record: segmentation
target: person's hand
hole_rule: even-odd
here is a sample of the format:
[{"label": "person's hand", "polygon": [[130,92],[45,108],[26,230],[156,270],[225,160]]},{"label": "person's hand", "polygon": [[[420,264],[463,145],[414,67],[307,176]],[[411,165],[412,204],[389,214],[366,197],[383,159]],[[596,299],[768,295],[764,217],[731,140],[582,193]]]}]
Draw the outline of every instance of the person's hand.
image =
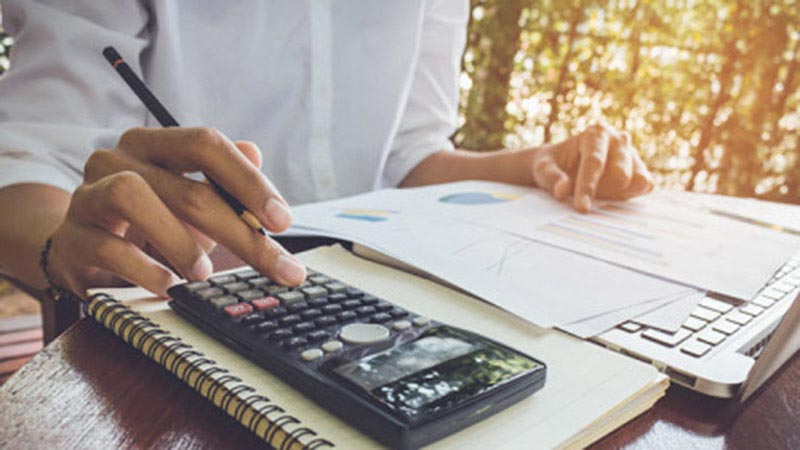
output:
[{"label": "person's hand", "polygon": [[594,198],[617,199],[626,199],[649,193],[654,187],[653,178],[636,149],[631,146],[629,134],[603,125],[594,125],[579,134],[559,143],[533,149],[531,155],[533,180],[537,186],[549,191],[556,199],[563,200],[572,195],[574,208],[582,212],[588,212]]},{"label": "person's hand", "polygon": [[66,217],[53,234],[48,266],[57,283],[83,298],[88,287],[116,285],[125,280],[163,296],[179,279],[198,280],[208,277],[214,269],[207,255],[218,241],[256,269],[282,284],[297,285],[305,278],[305,270],[301,263],[274,241],[257,233],[243,222],[208,183],[195,181],[182,175],[202,170],[242,203],[271,232],[281,232],[288,228],[292,220],[287,203],[260,170],[261,156],[256,146],[248,142],[233,142],[216,130],[205,128],[137,128],[124,132],[115,150],[96,150],[86,163],[83,184],[74,192]]}]

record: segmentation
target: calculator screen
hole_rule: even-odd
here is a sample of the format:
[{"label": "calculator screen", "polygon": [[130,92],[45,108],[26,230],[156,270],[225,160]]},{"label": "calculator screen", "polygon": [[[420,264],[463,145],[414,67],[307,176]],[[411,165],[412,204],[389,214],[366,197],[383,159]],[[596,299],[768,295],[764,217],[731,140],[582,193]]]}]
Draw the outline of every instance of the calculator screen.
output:
[{"label": "calculator screen", "polygon": [[536,361],[520,353],[498,345],[477,335],[463,333],[450,327],[440,326],[429,331],[417,339],[380,353],[367,356],[357,361],[345,363],[332,370],[362,389],[396,416],[408,422],[415,422],[453,409],[511,380],[540,366]]}]

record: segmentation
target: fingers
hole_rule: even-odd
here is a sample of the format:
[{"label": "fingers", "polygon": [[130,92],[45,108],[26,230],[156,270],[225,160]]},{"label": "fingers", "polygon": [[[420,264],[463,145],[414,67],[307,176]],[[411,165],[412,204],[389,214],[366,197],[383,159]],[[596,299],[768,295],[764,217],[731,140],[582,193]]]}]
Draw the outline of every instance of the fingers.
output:
[{"label": "fingers", "polygon": [[597,196],[604,198],[626,198],[628,190],[631,184],[634,170],[633,154],[635,151],[629,146],[630,138],[628,134],[625,132],[611,136],[606,166],[602,176],[599,182]]},{"label": "fingers", "polygon": [[553,196],[560,201],[566,199],[568,195],[572,192],[572,179],[559,166],[554,159],[547,157],[538,159],[533,165],[533,176],[537,186],[543,189],[550,191]]},{"label": "fingers", "polygon": [[85,225],[98,226],[118,235],[122,236],[129,225],[133,225],[150,244],[154,246],[181,275],[190,280],[205,279],[212,272],[212,265],[204,250],[198,245],[189,232],[170,211],[148,184],[139,174],[129,171],[122,171],[80,188],[74,195],[75,207],[70,209],[70,218]]},{"label": "fingers", "polygon": [[575,183],[574,200],[574,206],[578,211],[587,212],[591,208],[591,204],[596,194],[599,181],[605,169],[609,148],[610,135],[603,126],[592,126],[585,131],[578,142],[580,159]]},{"label": "fingers", "polygon": [[633,154],[633,173],[631,182],[626,194],[626,198],[630,198],[652,192],[655,186],[654,180],[652,175],[641,158],[638,152],[634,151]]},{"label": "fingers", "polygon": [[249,210],[254,214],[265,227],[274,232],[284,231],[291,223],[292,218],[286,202],[272,184],[258,169],[247,156],[256,160],[253,143],[241,143],[238,147],[220,132],[209,128],[175,128],[159,129],[137,128],[124,133],[117,146],[120,150],[138,159],[164,168],[174,173],[182,174],[187,172],[202,171],[236,198]]}]

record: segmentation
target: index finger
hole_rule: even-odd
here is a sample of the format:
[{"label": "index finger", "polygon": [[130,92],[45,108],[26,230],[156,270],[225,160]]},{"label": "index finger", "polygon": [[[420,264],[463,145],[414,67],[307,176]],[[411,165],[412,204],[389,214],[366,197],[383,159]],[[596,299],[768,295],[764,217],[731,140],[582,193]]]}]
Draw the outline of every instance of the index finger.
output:
[{"label": "index finger", "polygon": [[130,130],[122,135],[118,145],[119,149],[140,159],[165,168],[177,173],[201,171],[227,191],[257,217],[266,228],[274,232],[284,231],[291,223],[292,218],[286,202],[275,187],[248,159],[237,146],[220,132],[210,128],[138,128]]},{"label": "index finger", "polygon": [[574,200],[574,207],[580,211],[586,212],[591,208],[591,204],[596,194],[599,181],[604,171],[608,154],[609,136],[602,127],[596,126],[587,130],[579,141],[579,148],[580,160],[575,183]]}]

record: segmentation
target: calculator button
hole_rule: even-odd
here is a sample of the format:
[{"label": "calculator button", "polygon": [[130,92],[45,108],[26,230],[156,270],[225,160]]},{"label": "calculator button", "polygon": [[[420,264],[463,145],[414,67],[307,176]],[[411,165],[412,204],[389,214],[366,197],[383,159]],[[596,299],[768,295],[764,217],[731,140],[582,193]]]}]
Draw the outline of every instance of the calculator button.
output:
[{"label": "calculator button", "polygon": [[284,347],[292,349],[292,348],[296,348],[301,347],[307,344],[309,342],[305,338],[301,337],[292,337],[287,339],[282,343]]},{"label": "calculator button", "polygon": [[410,324],[412,323],[407,320],[402,320],[395,322],[392,324],[392,328],[397,331],[403,331],[409,329],[412,325]]},{"label": "calculator button", "polygon": [[302,293],[306,296],[307,299],[313,299],[321,297],[325,297],[328,295],[328,291],[324,287],[318,286],[312,286],[301,289]]},{"label": "calculator button", "polygon": [[310,310],[302,311],[300,314],[302,318],[308,320],[308,319],[312,319],[318,317],[322,315],[322,311],[319,309],[308,309]]},{"label": "calculator button", "polygon": [[415,317],[412,321],[412,322],[415,326],[420,327],[428,325],[431,322],[429,318],[420,316],[419,317]]},{"label": "calculator button", "polygon": [[254,331],[261,333],[271,332],[272,331],[277,330],[278,326],[277,322],[273,321],[266,321],[258,324],[253,327]]},{"label": "calculator button", "polygon": [[252,313],[253,309],[251,305],[247,303],[236,303],[224,307],[224,312],[230,317],[238,317],[246,315]]},{"label": "calculator button", "polygon": [[306,281],[296,287],[297,289],[301,289],[306,288],[312,286],[312,285],[310,282]]},{"label": "calculator button", "polygon": [[261,298],[265,295],[262,291],[255,289],[250,289],[244,291],[238,292],[237,295],[242,301],[249,301]]},{"label": "calculator button", "polygon": [[328,297],[330,302],[333,303],[340,303],[345,301],[348,300],[348,296],[344,294],[333,294]]},{"label": "calculator button", "polygon": [[215,287],[208,287],[210,288],[205,288],[198,290],[194,293],[195,296],[203,300],[207,300],[213,297],[217,297],[226,293],[223,290]]},{"label": "calculator button", "polygon": [[344,311],[344,312],[337,314],[336,317],[339,321],[347,321],[352,320],[357,318],[358,316],[355,312],[351,311]]},{"label": "calculator button", "polygon": [[328,304],[329,301],[327,297],[319,297],[308,301],[309,304],[316,307],[320,307]]},{"label": "calculator button", "polygon": [[408,316],[409,314],[408,312],[402,309],[398,308],[395,307],[395,308],[388,312],[394,318],[399,318]]},{"label": "calculator button", "polygon": [[328,283],[332,281],[328,276],[322,275],[318,274],[318,275],[309,276],[308,281],[311,283],[315,285],[320,285]]},{"label": "calculator button", "polygon": [[272,285],[268,287],[268,293],[273,296],[277,296],[278,294],[288,292],[289,288],[285,286],[277,285]]},{"label": "calculator button", "polygon": [[693,340],[683,346],[681,349],[682,352],[690,355],[696,357],[700,357],[706,354],[712,347],[711,345],[705,343],[698,340]]},{"label": "calculator button", "polygon": [[324,343],[323,343],[321,347],[325,352],[329,353],[337,351],[343,349],[343,345],[340,341],[332,340]]},{"label": "calculator button", "polygon": [[379,313],[374,315],[370,318],[370,322],[375,323],[381,323],[386,322],[391,320],[392,318],[389,314],[385,313]]},{"label": "calculator button", "polygon": [[[261,315],[257,313],[252,313],[247,315],[242,318],[241,323],[244,325],[252,325],[261,322],[263,319]],[[245,303],[241,305],[248,305]]]},{"label": "calculator button", "polygon": [[279,300],[273,297],[265,297],[267,298],[262,298],[254,300],[251,303],[257,311],[261,311],[273,308],[279,306]]},{"label": "calculator button", "polygon": [[236,293],[242,291],[248,290],[250,287],[248,283],[242,282],[235,282],[221,285],[221,287],[229,293]]},{"label": "calculator button", "polygon": [[326,327],[334,324],[338,321],[332,316],[326,316],[318,318],[313,321],[320,327]]},{"label": "calculator button", "polygon": [[351,288],[346,289],[346,295],[351,298],[359,298],[365,296],[364,292],[356,288]]},{"label": "calculator button", "polygon": [[285,307],[274,307],[264,311],[264,315],[266,319],[276,319],[283,316],[287,314],[288,312]]},{"label": "calculator button", "polygon": [[295,312],[303,310],[307,308],[308,308],[308,303],[304,301],[299,301],[297,302],[291,303],[286,306],[287,310],[291,312]]},{"label": "calculator button", "polygon": [[223,297],[212,298],[209,302],[212,306],[218,310],[221,310],[226,307],[230,305],[234,305],[238,304],[238,299],[233,296],[221,296]]},{"label": "calculator button", "polygon": [[277,294],[277,298],[283,302],[283,303],[288,304],[303,301],[306,299],[301,292],[295,291],[288,291]]},{"label": "calculator button", "polygon": [[258,288],[266,288],[270,285],[271,281],[269,278],[262,276],[257,278],[251,279],[248,281],[251,286]]},{"label": "calculator button", "polygon": [[339,334],[339,338],[347,343],[356,344],[366,344],[376,342],[387,339],[390,336],[389,329],[382,325],[376,324],[355,323],[343,326]]},{"label": "calculator button", "polygon": [[288,315],[279,319],[279,323],[284,326],[301,322],[301,318],[300,316],[296,314],[291,314],[293,315]]},{"label": "calculator button", "polygon": [[322,311],[329,314],[334,313],[338,313],[342,311],[343,309],[341,305],[331,304],[333,305],[326,305],[322,307]]},{"label": "calculator button", "polygon": [[373,306],[377,311],[382,312],[388,311],[394,308],[395,307],[391,304],[386,302],[381,302]]},{"label": "calculator button", "polygon": [[268,336],[272,340],[281,340],[288,337],[292,336],[293,333],[292,333],[291,329],[286,328],[282,328],[275,331]]},{"label": "calculator button", "polygon": [[211,277],[207,280],[216,285],[220,285],[235,282],[237,278],[233,275],[229,274],[225,275],[220,275],[212,277]]},{"label": "calculator button", "polygon": [[342,307],[346,309],[353,309],[358,307],[361,306],[361,301],[357,299],[352,299],[354,300],[348,300],[342,303]]},{"label": "calculator button", "polygon": [[363,295],[361,299],[362,304],[367,305],[374,305],[378,303],[379,301],[377,298],[371,295]]},{"label": "calculator button", "polygon": [[301,353],[301,358],[305,361],[312,361],[318,359],[323,356],[323,350],[316,348],[306,350]]},{"label": "calculator button", "polygon": [[190,292],[194,292],[201,289],[211,287],[211,284],[207,281],[197,281],[189,283],[188,283],[184,285],[184,289]]},{"label": "calculator button", "polygon": [[357,315],[361,316],[365,316],[370,315],[376,312],[375,308],[371,306],[364,306],[357,308],[355,311]]},{"label": "calculator button", "polygon": [[300,334],[304,334],[309,332],[315,329],[316,327],[315,323],[309,322],[303,322],[294,326],[293,329],[294,332]]},{"label": "calculator button", "polygon": [[249,270],[245,270],[240,272],[235,273],[236,278],[240,280],[249,280],[260,276],[260,275],[257,271],[250,269]]},{"label": "calculator button", "polygon": [[308,334],[306,337],[309,341],[315,342],[316,341],[320,341],[325,339],[329,336],[328,332],[321,330],[317,330]]},{"label": "calculator button", "polygon": [[693,334],[688,330],[684,329],[680,329],[674,333],[668,333],[653,329],[648,329],[642,333],[642,337],[668,347],[674,347],[690,337]]},{"label": "calculator button", "polygon": [[347,286],[340,282],[334,282],[324,285],[327,290],[332,294],[345,293],[347,289]]},{"label": "calculator button", "polygon": [[720,343],[725,339],[726,335],[713,330],[708,329],[710,330],[706,330],[698,335],[698,340],[712,345],[716,345]]}]

